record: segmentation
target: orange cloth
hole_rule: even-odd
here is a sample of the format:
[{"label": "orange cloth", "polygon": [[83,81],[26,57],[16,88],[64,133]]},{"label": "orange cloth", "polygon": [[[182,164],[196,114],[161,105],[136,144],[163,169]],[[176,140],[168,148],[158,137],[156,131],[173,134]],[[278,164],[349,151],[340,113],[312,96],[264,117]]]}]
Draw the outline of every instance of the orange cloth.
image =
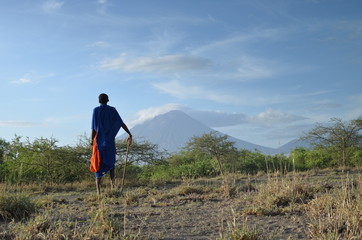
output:
[{"label": "orange cloth", "polygon": [[101,160],[100,153],[97,146],[97,133],[93,140],[92,153],[92,155],[90,161],[90,171],[94,173],[98,172],[99,168],[100,170],[100,166]]}]

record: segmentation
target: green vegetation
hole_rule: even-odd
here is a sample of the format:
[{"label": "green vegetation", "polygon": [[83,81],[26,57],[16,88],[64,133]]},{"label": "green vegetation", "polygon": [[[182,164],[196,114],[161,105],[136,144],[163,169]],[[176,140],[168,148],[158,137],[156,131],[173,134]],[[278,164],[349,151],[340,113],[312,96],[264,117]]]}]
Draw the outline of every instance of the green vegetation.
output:
[{"label": "green vegetation", "polygon": [[[259,152],[254,152],[243,149],[236,149],[233,142],[229,141],[226,136],[220,136],[214,132],[193,138],[187,143],[183,151],[176,154],[170,155],[163,151],[158,150],[158,146],[147,142],[135,142],[132,146],[129,153],[129,162],[127,168],[127,183],[133,185],[156,184],[185,179],[192,179],[204,177],[213,177],[230,173],[256,174],[260,172],[269,173],[279,172],[283,174],[287,172],[336,167],[357,167],[362,166],[362,140],[360,119],[348,122],[333,118],[328,126],[318,124],[302,138],[311,140],[314,147],[310,149],[296,148],[288,155],[266,155]],[[31,141],[27,139],[23,140],[19,135],[10,142],[0,139],[0,182],[21,184],[28,183],[45,183],[49,185],[59,183],[72,183],[92,179],[92,174],[88,171],[90,154],[89,139],[83,135],[76,147],[66,146],[61,147],[57,145],[57,140],[52,138],[48,139],[42,138]],[[118,174],[122,174],[124,157],[127,148],[125,141],[117,141]]]},{"label": "green vegetation", "polygon": [[17,136],[11,143],[4,144],[3,161],[0,166],[1,182],[18,183],[43,182],[51,183],[59,183],[79,181],[83,179],[87,172],[87,164],[89,157],[89,153],[85,149],[85,147],[75,146],[77,147],[59,147],[55,144],[58,142],[54,138],[48,139],[41,138],[35,140],[32,142],[28,139],[24,142],[21,141],[21,137]]},{"label": "green vegetation", "polygon": [[[10,142],[0,139],[0,224],[0,238],[5,239],[150,239],[163,239],[165,235],[175,237],[178,233],[168,233],[167,228],[182,232],[185,226],[196,226],[206,229],[204,233],[193,233],[197,228],[187,229],[182,233],[198,237],[208,233],[213,239],[276,239],[273,235],[282,230],[278,228],[270,236],[270,217],[278,217],[275,223],[287,225],[292,221],[299,222],[300,236],[316,239],[361,239],[362,187],[361,175],[362,153],[361,119],[347,122],[333,118],[328,126],[317,125],[303,137],[313,142],[313,149],[296,148],[289,154],[268,155],[234,147],[234,143],[214,132],[190,139],[183,151],[171,155],[158,149],[156,145],[146,142],[135,142],[130,149],[126,181],[126,190],[123,194],[117,189],[105,188],[102,200],[94,194],[94,179],[89,170],[90,147],[88,138],[83,135],[76,146],[58,146],[56,139],[39,138],[32,141],[17,136]],[[116,180],[122,179],[126,142],[117,141],[117,153]],[[250,219],[264,221],[265,226],[252,224]],[[284,234],[289,234],[294,227],[289,225]]]}]

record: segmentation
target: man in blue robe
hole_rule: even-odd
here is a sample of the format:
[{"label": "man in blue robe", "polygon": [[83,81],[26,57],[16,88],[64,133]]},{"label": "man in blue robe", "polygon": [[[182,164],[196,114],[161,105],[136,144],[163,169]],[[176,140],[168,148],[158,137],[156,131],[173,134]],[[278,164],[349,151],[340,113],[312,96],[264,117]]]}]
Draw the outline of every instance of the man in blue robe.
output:
[{"label": "man in blue robe", "polygon": [[129,145],[132,143],[132,135],[124,122],[115,108],[111,106],[107,105],[109,99],[107,95],[103,93],[99,95],[99,100],[100,106],[96,107],[93,111],[92,122],[92,140],[91,144],[93,145],[93,141],[96,136],[96,143],[99,153],[101,159],[99,168],[95,173],[96,181],[97,193],[100,194],[100,189],[102,177],[109,171],[111,180],[112,188],[114,188],[115,172],[116,150],[115,142],[115,138],[117,134],[121,127],[129,134],[127,141]]}]

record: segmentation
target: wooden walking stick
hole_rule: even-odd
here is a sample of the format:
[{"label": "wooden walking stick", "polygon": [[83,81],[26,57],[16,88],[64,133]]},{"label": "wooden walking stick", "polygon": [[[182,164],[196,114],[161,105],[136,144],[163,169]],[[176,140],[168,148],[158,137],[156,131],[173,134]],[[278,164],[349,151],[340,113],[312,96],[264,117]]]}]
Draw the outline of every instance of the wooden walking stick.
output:
[{"label": "wooden walking stick", "polygon": [[128,160],[128,156],[130,145],[130,144],[127,140],[127,147],[126,151],[125,164],[124,166],[122,179],[120,193],[122,194],[124,187],[125,178],[127,165]]}]

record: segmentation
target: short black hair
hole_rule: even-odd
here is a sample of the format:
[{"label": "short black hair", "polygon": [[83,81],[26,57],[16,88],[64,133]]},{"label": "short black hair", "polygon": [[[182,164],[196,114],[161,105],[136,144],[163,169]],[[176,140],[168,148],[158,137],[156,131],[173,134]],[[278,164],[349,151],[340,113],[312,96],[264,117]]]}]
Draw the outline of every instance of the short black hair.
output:
[{"label": "short black hair", "polygon": [[108,95],[104,93],[101,93],[98,98],[99,98],[99,103],[104,104],[106,104],[109,100]]}]

